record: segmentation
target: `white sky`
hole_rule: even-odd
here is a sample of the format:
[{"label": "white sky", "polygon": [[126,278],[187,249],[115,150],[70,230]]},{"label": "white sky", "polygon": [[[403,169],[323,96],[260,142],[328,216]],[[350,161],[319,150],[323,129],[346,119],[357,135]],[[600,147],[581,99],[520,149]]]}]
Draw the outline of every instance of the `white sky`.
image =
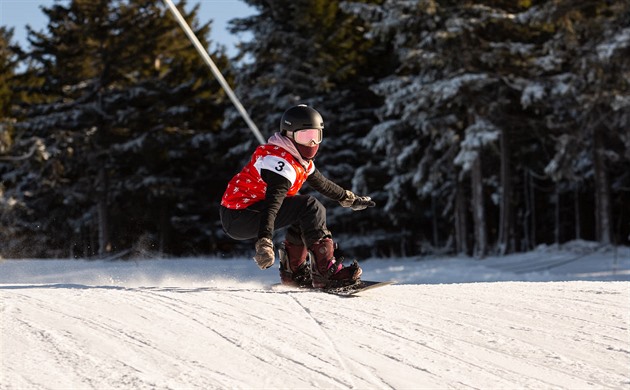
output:
[{"label": "white sky", "polygon": [[[188,7],[200,3],[199,19],[202,23],[213,19],[211,41],[227,46],[228,55],[232,56],[236,54],[235,45],[239,38],[230,34],[226,29],[228,21],[234,18],[247,16],[252,14],[256,11],[240,0],[188,0]],[[56,0],[0,0],[0,25],[14,28],[14,40],[24,47],[28,45],[26,38],[26,25],[30,25],[34,30],[39,31],[45,28],[47,20],[41,9],[42,6],[49,7],[54,4]],[[65,4],[69,0],[60,0]],[[243,41],[246,37],[240,37]]]}]

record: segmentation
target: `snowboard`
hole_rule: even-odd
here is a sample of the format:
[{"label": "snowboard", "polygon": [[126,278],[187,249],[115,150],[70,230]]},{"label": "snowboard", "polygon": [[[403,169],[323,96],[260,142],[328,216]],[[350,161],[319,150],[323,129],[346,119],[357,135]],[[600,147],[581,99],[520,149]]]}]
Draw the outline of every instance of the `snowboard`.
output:
[{"label": "snowboard", "polygon": [[371,289],[382,287],[397,283],[394,281],[370,281],[360,280],[356,283],[348,286],[327,288],[315,288],[311,286],[285,286],[279,283],[272,286],[273,287],[280,287],[297,288],[303,290],[308,290],[317,291],[340,296],[354,296]]},{"label": "snowboard", "polygon": [[356,283],[352,285],[341,287],[322,289],[318,289],[327,293],[342,296],[350,296],[357,295],[368,290],[369,290],[390,285],[395,283],[395,281],[367,281],[361,280]]}]

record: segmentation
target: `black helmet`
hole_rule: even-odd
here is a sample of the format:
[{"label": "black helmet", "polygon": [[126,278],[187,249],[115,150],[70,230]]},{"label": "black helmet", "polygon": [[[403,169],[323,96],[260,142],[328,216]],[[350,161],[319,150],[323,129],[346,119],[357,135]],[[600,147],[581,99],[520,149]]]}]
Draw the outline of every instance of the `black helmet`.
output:
[{"label": "black helmet", "polygon": [[303,129],[323,129],[324,127],[323,119],[319,112],[312,108],[304,104],[301,104],[296,106],[292,107],[285,111],[281,119],[280,130],[283,135],[288,131],[295,131]]},{"label": "black helmet", "polygon": [[[303,158],[309,160],[314,158],[318,151],[319,145],[322,135],[321,133],[324,127],[323,118],[315,109],[311,108],[304,104],[300,104],[286,110],[281,119],[280,128],[280,133],[284,136],[290,138]],[[319,142],[313,145],[303,145],[299,143],[293,138],[296,131],[308,129],[320,129]]]}]

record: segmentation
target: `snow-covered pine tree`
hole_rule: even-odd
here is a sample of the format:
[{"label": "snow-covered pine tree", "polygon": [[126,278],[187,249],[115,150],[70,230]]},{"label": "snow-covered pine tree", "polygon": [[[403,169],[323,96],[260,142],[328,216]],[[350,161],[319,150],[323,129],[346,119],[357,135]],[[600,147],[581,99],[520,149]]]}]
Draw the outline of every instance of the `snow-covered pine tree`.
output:
[{"label": "snow-covered pine tree", "polygon": [[[0,120],[2,124],[11,117],[11,110],[14,99],[15,91],[11,90],[12,80],[16,75],[17,55],[12,47],[13,30],[5,27],[0,27]],[[0,153],[3,153],[3,149],[0,145]]]},{"label": "snow-covered pine tree", "polygon": [[[577,8],[572,1],[548,2],[534,18],[541,23],[553,23],[557,29],[554,41],[550,44],[550,52],[554,53],[555,66],[548,62],[539,62],[542,84],[538,100],[544,99],[550,110],[547,121],[554,130],[556,152],[545,169],[557,184],[560,195],[574,197],[575,209],[573,213],[577,227],[582,219],[586,226],[595,226],[594,238],[604,244],[626,241],[630,231],[630,216],[623,212],[630,200],[630,164],[628,149],[630,110],[630,83],[626,72],[630,65],[630,4],[626,1],[583,1]],[[594,199],[594,212],[588,212],[589,207],[580,207],[581,198]],[[565,56],[556,55],[565,52]]]},{"label": "snow-covered pine tree", "polygon": [[[439,1],[387,1],[381,6],[354,4],[351,10],[371,23],[369,34],[383,41],[392,42],[401,65],[396,73],[374,85],[374,90],[386,99],[381,112],[382,123],[372,129],[365,142],[374,152],[384,154],[382,165],[390,170],[388,211],[404,225],[415,227],[419,241],[439,230],[453,236],[457,249],[467,248],[466,225],[468,206],[457,198],[470,197],[476,255],[483,256],[493,241],[499,253],[528,248],[537,229],[541,227],[545,236],[549,225],[545,217],[536,219],[536,213],[548,216],[548,204],[535,202],[530,178],[544,176],[543,169],[552,156],[545,154],[551,140],[546,129],[553,114],[552,103],[546,100],[546,82],[554,80],[557,94],[567,93],[566,82],[573,76],[562,73],[565,59],[578,56],[557,42],[562,17],[557,2],[541,1],[507,2],[503,1]],[[440,229],[421,230],[435,220],[444,222]],[[621,33],[610,38],[617,42],[625,42]],[[441,210],[437,220],[430,210]],[[439,208],[433,205],[438,198]]]},{"label": "snow-covered pine tree", "polygon": [[[174,252],[210,249],[195,247],[198,242],[209,242],[201,213],[206,213],[211,182],[208,178],[216,167],[207,162],[218,160],[215,142],[206,142],[219,127],[226,104],[222,92],[167,10],[153,1],[143,0],[92,1],[74,0],[66,4],[59,4],[43,9],[49,20],[46,32],[30,32],[29,39],[32,45],[30,72],[38,74],[42,82],[29,94],[30,104],[25,104],[24,119],[17,124],[21,138],[41,147],[42,151],[28,159],[3,178],[9,194],[24,205],[22,219],[15,224],[21,228],[14,241],[42,238],[41,245],[32,245],[22,256],[91,256],[129,248],[142,235],[153,237],[153,249]],[[208,23],[199,27],[194,8],[185,14],[203,41],[207,43]],[[225,66],[225,58],[220,50],[217,58],[220,66]]]},{"label": "snow-covered pine tree", "polygon": [[[377,48],[364,34],[366,29],[365,22],[340,8],[341,1],[319,0],[247,0],[246,2],[257,10],[256,15],[231,21],[232,31],[236,33],[249,32],[253,39],[240,45],[242,63],[236,78],[236,91],[252,116],[267,137],[277,131],[280,117],[284,110],[298,103],[309,104],[321,112],[326,123],[325,138],[316,161],[318,166],[325,174],[345,187],[369,193],[378,199],[381,185],[369,185],[371,180],[353,180],[359,166],[370,159],[370,153],[360,145],[360,140],[376,122],[375,109],[382,103],[368,88],[372,80],[386,72],[391,63],[383,45]],[[371,243],[346,240],[383,225],[373,210],[354,214],[331,206],[329,213],[329,226],[339,238],[343,230],[349,234],[339,241],[345,247],[363,247],[370,250],[375,246]],[[243,158],[247,157],[255,145],[250,145]],[[233,129],[235,137],[244,132]],[[368,0],[363,3],[381,3],[376,0]]]},{"label": "snow-covered pine tree", "polygon": [[[12,163],[25,157],[23,156],[15,156],[10,154],[15,143],[21,141],[15,138],[14,125],[15,119],[12,113],[13,106],[17,103],[16,91],[12,88],[16,73],[18,58],[13,41],[13,30],[0,26],[0,177],[11,173]],[[0,180],[0,240],[9,252],[12,246],[7,238],[11,236],[15,230],[13,226],[13,219],[11,215],[11,210],[19,207],[14,198],[6,194],[4,180]],[[33,149],[32,154],[37,151]]]},{"label": "snow-covered pine tree", "polygon": [[[499,32],[508,18],[508,11],[472,3],[419,1],[398,2],[386,1],[382,7],[358,5],[353,9],[372,23],[371,34],[380,39],[393,42],[395,52],[401,64],[397,72],[374,85],[373,89],[385,98],[385,104],[380,112],[383,122],[374,128],[364,143],[385,157],[381,164],[389,170],[391,181],[387,186],[389,196],[386,208],[400,225],[412,226],[417,235],[417,243],[445,228],[422,229],[424,225],[449,223],[467,210],[455,210],[454,207],[466,207],[462,202],[455,202],[455,194],[464,192],[463,177],[474,168],[480,170],[482,165],[476,161],[483,158],[487,145],[496,141],[501,131],[495,124],[497,105],[505,103],[489,92],[501,82],[501,77],[486,62],[506,62],[499,55],[487,52],[491,45],[488,40],[501,40]],[[472,189],[465,192],[476,194],[472,205],[475,224],[476,253],[482,257],[487,251],[483,184],[481,171],[473,171]],[[457,248],[465,248],[466,237],[456,236]],[[491,27],[495,30],[494,37],[488,32]],[[467,229],[457,229],[461,234]]]}]

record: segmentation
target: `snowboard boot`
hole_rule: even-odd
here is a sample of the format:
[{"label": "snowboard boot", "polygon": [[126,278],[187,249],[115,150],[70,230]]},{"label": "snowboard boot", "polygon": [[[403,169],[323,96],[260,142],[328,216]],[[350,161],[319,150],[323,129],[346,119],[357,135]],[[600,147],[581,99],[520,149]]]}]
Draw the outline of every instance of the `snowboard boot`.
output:
[{"label": "snowboard boot", "polygon": [[334,255],[335,245],[331,238],[323,238],[313,244],[309,248],[312,254],[311,268],[312,286],[315,288],[331,288],[347,286],[357,283],[362,272],[356,260],[348,267],[342,266],[343,258],[336,259]]},{"label": "snowboard boot", "polygon": [[307,286],[311,286],[312,283],[311,278],[308,259],[309,255],[305,246],[292,244],[285,240],[282,245],[278,248],[280,264],[279,271],[282,285],[296,286],[300,287]]}]

